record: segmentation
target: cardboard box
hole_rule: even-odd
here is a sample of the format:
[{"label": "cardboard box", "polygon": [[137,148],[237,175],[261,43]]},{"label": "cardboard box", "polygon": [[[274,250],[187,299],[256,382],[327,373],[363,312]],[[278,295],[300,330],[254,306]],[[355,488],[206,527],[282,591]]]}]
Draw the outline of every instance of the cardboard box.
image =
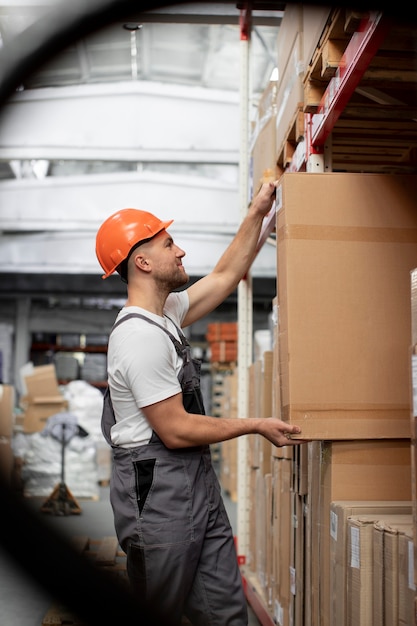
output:
[{"label": "cardboard box", "polygon": [[15,390],[13,386],[8,384],[0,384],[0,437],[10,438],[13,434],[15,399]]},{"label": "cardboard box", "polygon": [[[410,284],[411,306],[411,339],[410,344],[412,348],[417,345],[417,267],[416,267],[410,272]],[[416,260],[416,265],[417,266],[417,262]]]},{"label": "cardboard box", "polygon": [[[279,348],[278,332],[279,322],[279,309],[277,297],[274,297],[272,304],[272,316],[271,316],[273,327],[272,326],[273,348],[272,377],[272,412],[273,416],[282,419],[281,412],[281,392],[280,388],[281,384]],[[293,454],[293,447],[291,446],[276,447],[271,444],[272,454],[275,457],[279,457],[292,458]]]},{"label": "cardboard box", "polygon": [[383,545],[381,541],[381,552],[374,551],[374,531],[377,524],[381,529],[388,525],[395,526],[410,525],[410,515],[386,515],[382,519],[376,514],[364,515],[350,516],[347,521],[347,539],[348,551],[347,574],[347,602],[346,613],[348,626],[373,626],[373,624],[384,624],[392,626],[398,622],[385,621],[386,617],[383,612],[379,613],[378,608],[379,594],[384,593],[378,591],[379,582],[383,585],[383,574],[382,569],[378,567],[378,559],[382,559]]},{"label": "cardboard box", "polygon": [[[238,444],[238,438],[225,441],[220,444],[221,456],[220,473],[221,471],[221,483],[223,488],[229,495],[232,501],[237,502],[237,466]],[[222,413],[224,417],[234,418],[238,417],[237,410],[238,382],[237,372],[235,371],[230,374],[223,376],[223,386],[225,402],[224,403],[224,409]]]},{"label": "cardboard box", "polygon": [[325,532],[321,525],[321,521],[323,514],[321,510],[321,474],[322,450],[323,442],[312,441],[307,444],[308,454],[308,504],[306,516],[306,534],[305,538],[306,548],[305,578],[306,584],[304,598],[306,620],[306,624],[313,624],[320,623],[320,606],[319,602],[320,598],[320,568],[323,567],[323,562],[320,552],[320,543]]},{"label": "cardboard box", "polygon": [[33,367],[31,374],[24,377],[25,386],[28,394],[22,398],[20,402],[21,407],[24,411],[23,420],[23,432],[28,433],[38,432],[43,429],[48,418],[55,414],[66,411],[68,403],[60,391],[57,380],[55,365],[44,365],[42,366]]},{"label": "cardboard box", "polygon": [[11,483],[13,467],[14,467],[14,456],[11,444],[10,439],[4,436],[0,436],[0,469],[1,479],[6,485],[10,485]]},{"label": "cardboard box", "polygon": [[304,607],[304,602],[306,582],[305,574],[306,556],[306,547],[305,536],[306,532],[305,523],[305,513],[306,501],[304,497],[298,493],[292,491],[291,496],[292,511],[291,512],[292,528],[290,578],[291,578],[291,602],[290,611],[293,626],[304,626],[310,622],[306,619]]},{"label": "cardboard box", "polygon": [[266,95],[271,97],[270,107],[257,121],[254,133],[253,141],[253,145],[250,151],[250,184],[248,196],[248,204],[258,192],[262,184],[268,180],[276,180],[278,176],[276,164],[277,160],[276,147],[276,82],[270,82],[267,88]]},{"label": "cardboard box", "polygon": [[346,621],[349,626],[372,626],[373,604],[373,574],[372,541],[373,525],[376,520],[374,515],[350,516],[347,522],[347,545],[348,551],[347,574],[347,590]]},{"label": "cardboard box", "polygon": [[263,475],[259,470],[256,475],[256,491],[254,495],[254,499],[256,503],[255,510],[255,532],[256,554],[256,575],[260,588],[264,595],[265,601],[268,602],[270,597],[271,581],[271,553],[272,527],[271,523],[272,519],[272,514],[271,510],[272,502],[272,474]]},{"label": "cardboard box", "polygon": [[373,624],[382,623],[386,626],[398,626],[399,602],[399,536],[412,530],[412,513],[407,516],[395,516],[381,519],[375,522],[373,532],[373,558],[374,562],[373,581]]},{"label": "cardboard box", "polygon": [[414,534],[413,529],[407,529],[399,536],[398,549],[398,570],[399,574],[398,603],[399,607],[398,616],[398,626],[408,626],[413,624],[415,619],[414,608],[414,604],[416,592],[416,587],[414,581]]},{"label": "cardboard box", "polygon": [[57,379],[55,366],[51,364],[33,367],[31,374],[24,377],[26,388],[26,394],[30,399],[35,398],[56,396],[61,395]]},{"label": "cardboard box", "polygon": [[[272,365],[273,355],[272,351],[265,351],[262,358],[257,360],[249,366],[249,395],[248,399],[249,411],[249,416],[254,417],[265,418],[272,417]],[[249,439],[249,461],[253,467],[260,467],[263,475],[267,474],[271,472],[271,463],[272,449],[275,448],[266,438],[260,435],[252,435]]]},{"label": "cardboard box", "polygon": [[346,606],[347,602],[347,573],[348,561],[347,538],[347,521],[349,517],[361,515],[372,515],[379,518],[395,514],[411,515],[412,509],[412,501],[341,501],[333,501],[330,506],[330,624],[336,624],[340,626],[347,626]]},{"label": "cardboard box", "polygon": [[[410,353],[410,398],[411,410],[410,414],[411,436],[411,465],[412,487],[412,497],[414,504],[414,527],[413,529],[415,549],[417,555],[417,269],[413,269],[410,274],[411,300],[411,330]],[[413,583],[417,583],[417,557],[413,561],[415,570],[413,576]]]},{"label": "cardboard box", "polygon": [[41,431],[45,426],[48,418],[58,413],[65,412],[67,409],[69,403],[61,397],[57,396],[57,397],[46,400],[42,398],[32,400],[26,404],[24,398],[22,401],[22,408],[24,409],[23,422],[23,433],[32,433]]},{"label": "cardboard box", "polygon": [[291,514],[292,510],[291,485],[292,479],[292,461],[285,458],[274,458],[272,468],[273,517],[272,522],[273,542],[271,600],[272,598],[272,612],[275,622],[281,626],[290,626],[290,613],[292,601],[291,582],[291,551],[293,527]]},{"label": "cardboard box", "polygon": [[209,344],[211,354],[210,361],[214,363],[228,363],[237,361],[238,353],[238,346],[237,342],[233,340],[229,341],[221,340],[223,341],[214,341]]},{"label": "cardboard box", "polygon": [[286,173],[281,177],[277,200],[277,269],[279,316],[279,342],[281,393],[281,415],[286,421],[300,425],[305,439],[328,440],[410,438],[409,346],[410,342],[410,271],[415,266],[417,255],[417,177],[404,175],[317,173]]},{"label": "cardboard box", "polygon": [[273,505],[272,484],[272,474],[270,473],[264,476],[265,486],[265,532],[266,536],[265,549],[265,585],[264,592],[267,605],[270,610],[272,606],[273,584],[273,560],[272,556],[273,552],[273,529],[272,522],[273,516],[272,509]]},{"label": "cardboard box", "polygon": [[225,340],[228,341],[238,341],[238,327],[237,322],[214,322],[212,323],[208,323],[207,328],[206,338],[208,342],[219,341]]},{"label": "cardboard box", "polygon": [[298,446],[289,447],[289,450],[292,451],[293,465],[293,490],[300,495],[308,495],[308,447],[306,443],[304,443]]},{"label": "cardboard box", "polygon": [[[277,94],[276,133],[276,146],[279,154],[287,141],[298,110],[302,110],[304,99],[304,75],[330,12],[329,8],[325,6],[313,6],[298,4],[287,4],[278,34],[276,55],[279,77]],[[294,136],[290,138],[295,142],[302,138]]]}]

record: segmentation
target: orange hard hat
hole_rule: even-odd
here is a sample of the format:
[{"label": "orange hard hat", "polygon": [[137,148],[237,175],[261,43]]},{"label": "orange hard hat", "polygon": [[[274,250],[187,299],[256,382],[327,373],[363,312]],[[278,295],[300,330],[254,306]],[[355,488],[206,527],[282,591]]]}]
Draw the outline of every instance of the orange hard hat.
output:
[{"label": "orange hard hat", "polygon": [[131,208],[127,208],[118,211],[105,220],[99,229],[96,236],[96,255],[101,266],[105,273],[102,278],[106,278],[113,274],[119,266],[128,256],[133,247],[141,242],[151,238],[171,225],[174,220],[162,221],[152,214],[146,211]]}]

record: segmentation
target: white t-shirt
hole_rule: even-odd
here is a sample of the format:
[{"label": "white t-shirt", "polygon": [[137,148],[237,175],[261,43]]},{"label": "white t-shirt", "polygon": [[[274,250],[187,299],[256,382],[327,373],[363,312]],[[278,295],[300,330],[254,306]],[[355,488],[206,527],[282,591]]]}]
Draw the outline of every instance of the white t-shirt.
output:
[{"label": "white t-shirt", "polygon": [[[114,444],[126,448],[147,444],[153,431],[141,409],[181,392],[181,387],[177,378],[183,361],[178,355],[172,341],[165,332],[153,324],[139,318],[131,318],[114,329],[109,338],[107,362],[108,380],[116,421],[111,430],[111,439]],[[119,312],[116,321],[130,313],[141,313],[164,327],[178,338],[178,334],[170,319],[180,328],[189,306],[187,291],[168,295],[164,310],[163,318],[139,307],[125,307]]]}]

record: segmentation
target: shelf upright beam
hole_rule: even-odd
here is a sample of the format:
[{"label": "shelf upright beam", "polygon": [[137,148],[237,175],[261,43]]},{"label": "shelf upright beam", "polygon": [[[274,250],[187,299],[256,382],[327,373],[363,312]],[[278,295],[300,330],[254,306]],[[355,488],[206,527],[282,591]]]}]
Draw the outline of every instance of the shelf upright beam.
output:
[{"label": "shelf upright beam", "polygon": [[[249,3],[240,13],[240,49],[241,60],[240,93],[240,127],[241,131],[240,152],[240,208],[242,221],[248,211],[249,169],[248,153],[249,149],[249,102],[250,98],[249,81],[249,67],[251,28],[251,11]],[[240,418],[248,418],[247,382],[248,370],[252,356],[252,337],[253,315],[252,279],[249,271],[245,278],[240,281],[238,288],[238,414]],[[237,441],[237,548],[240,564],[244,564],[249,545],[249,490],[248,447],[247,436],[240,436]]]},{"label": "shelf upright beam", "polygon": [[311,116],[311,138],[307,150],[307,156],[319,150],[323,150],[326,140],[332,131],[338,119],[354,92],[368,67],[370,62],[378,50],[388,31],[389,24],[381,12],[371,11],[367,17],[361,21],[358,32],[354,33],[341,59],[335,75],[331,80],[320,102],[317,113]]}]

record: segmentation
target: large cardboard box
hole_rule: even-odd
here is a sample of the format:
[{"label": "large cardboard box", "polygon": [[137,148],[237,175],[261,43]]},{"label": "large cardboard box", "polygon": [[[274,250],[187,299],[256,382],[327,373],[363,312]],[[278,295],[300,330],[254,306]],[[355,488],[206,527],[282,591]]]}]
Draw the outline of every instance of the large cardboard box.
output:
[{"label": "large cardboard box", "polygon": [[279,345],[281,388],[281,415],[287,422],[300,424],[303,438],[321,440],[410,438],[409,348],[410,344],[410,272],[417,262],[417,177],[374,174],[318,173],[286,173],[281,178],[277,193],[277,269],[279,316]]}]

